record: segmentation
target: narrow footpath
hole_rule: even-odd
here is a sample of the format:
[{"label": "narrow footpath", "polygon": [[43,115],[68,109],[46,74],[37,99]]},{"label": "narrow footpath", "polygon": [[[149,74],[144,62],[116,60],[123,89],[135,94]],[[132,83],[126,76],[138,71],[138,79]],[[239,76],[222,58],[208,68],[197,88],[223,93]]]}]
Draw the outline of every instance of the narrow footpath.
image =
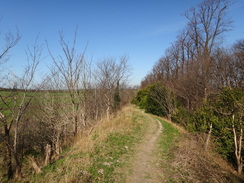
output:
[{"label": "narrow footpath", "polygon": [[151,123],[148,125],[148,129],[147,132],[143,138],[142,137],[141,143],[136,150],[134,158],[132,164],[132,174],[128,176],[126,182],[131,183],[157,183],[162,182],[162,178],[160,174],[160,171],[158,167],[159,163],[157,162],[158,158],[156,153],[156,149],[157,141],[161,133],[163,128],[161,123],[157,120],[153,119]]}]

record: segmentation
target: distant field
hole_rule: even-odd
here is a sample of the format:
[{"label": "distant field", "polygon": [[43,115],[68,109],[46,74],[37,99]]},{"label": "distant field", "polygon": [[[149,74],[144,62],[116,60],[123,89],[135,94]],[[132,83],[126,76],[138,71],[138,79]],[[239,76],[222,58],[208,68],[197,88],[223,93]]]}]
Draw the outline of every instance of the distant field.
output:
[{"label": "distant field", "polygon": [[[26,93],[26,97],[25,102],[27,102],[31,99],[32,99],[31,104],[31,108],[40,107],[41,102],[42,104],[46,102],[48,103],[57,101],[60,103],[65,104],[69,102],[70,101],[69,97],[68,92],[67,90],[53,91],[38,91],[38,92],[31,90],[30,90]],[[24,95],[24,91],[22,90],[2,89],[0,89],[0,112],[5,115],[7,115],[10,113],[10,109],[14,111],[19,109],[19,107]]]}]

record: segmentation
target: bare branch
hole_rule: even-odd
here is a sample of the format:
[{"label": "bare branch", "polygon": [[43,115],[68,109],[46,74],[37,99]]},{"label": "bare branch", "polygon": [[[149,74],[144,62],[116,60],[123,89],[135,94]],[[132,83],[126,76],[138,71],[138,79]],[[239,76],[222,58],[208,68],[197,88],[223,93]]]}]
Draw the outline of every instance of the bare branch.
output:
[{"label": "bare branch", "polygon": [[9,58],[7,54],[9,53],[10,49],[11,49],[15,46],[16,46],[19,41],[21,38],[21,36],[20,36],[18,28],[16,28],[16,33],[15,35],[11,32],[6,33],[5,36],[5,46],[3,47],[1,52],[0,53],[0,66],[4,63],[8,61]]}]

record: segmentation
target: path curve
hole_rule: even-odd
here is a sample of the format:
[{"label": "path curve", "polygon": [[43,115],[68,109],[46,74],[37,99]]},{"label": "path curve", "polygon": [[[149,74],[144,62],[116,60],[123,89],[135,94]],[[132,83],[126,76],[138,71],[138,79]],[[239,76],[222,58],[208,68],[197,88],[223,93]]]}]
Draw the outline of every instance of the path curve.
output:
[{"label": "path curve", "polygon": [[153,119],[151,123],[149,124],[148,129],[146,134],[142,139],[141,143],[137,149],[135,154],[135,158],[133,162],[132,173],[129,177],[128,177],[126,182],[135,183],[154,183],[162,182],[162,180],[160,177],[160,171],[158,167],[157,156],[155,152],[156,150],[157,141],[161,133],[163,128],[161,123],[157,119]]}]

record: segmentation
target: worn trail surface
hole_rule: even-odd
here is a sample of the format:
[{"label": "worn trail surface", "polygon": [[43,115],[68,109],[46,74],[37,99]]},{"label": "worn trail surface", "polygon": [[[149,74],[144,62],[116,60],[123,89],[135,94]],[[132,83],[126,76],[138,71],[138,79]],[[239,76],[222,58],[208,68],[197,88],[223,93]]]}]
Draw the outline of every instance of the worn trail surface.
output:
[{"label": "worn trail surface", "polygon": [[140,143],[137,149],[136,147],[135,157],[132,163],[133,164],[131,170],[132,170],[132,174],[128,177],[126,182],[135,183],[154,183],[162,182],[162,180],[158,166],[158,161],[157,163],[158,158],[156,153],[156,149],[157,141],[159,137],[162,132],[162,125],[158,120],[154,119],[153,118],[148,127],[146,134],[142,139],[141,144]]}]

